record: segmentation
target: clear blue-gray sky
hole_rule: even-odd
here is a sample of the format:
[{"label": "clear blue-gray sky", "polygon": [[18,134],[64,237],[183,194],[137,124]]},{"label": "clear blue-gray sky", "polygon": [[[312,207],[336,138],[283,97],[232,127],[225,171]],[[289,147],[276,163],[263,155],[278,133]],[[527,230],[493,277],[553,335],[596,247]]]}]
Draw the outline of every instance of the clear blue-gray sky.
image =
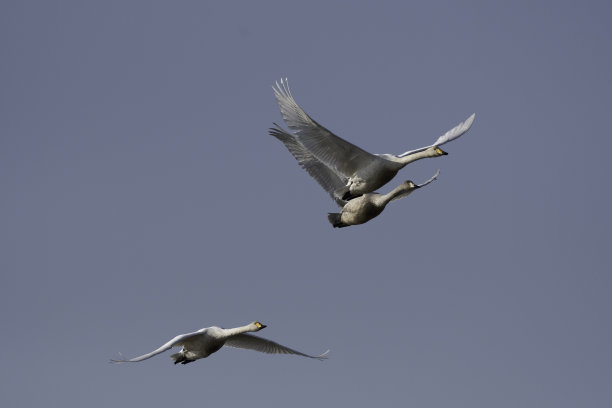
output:
[{"label": "clear blue-gray sky", "polygon": [[[612,403],[612,319],[610,151],[612,7],[609,1],[492,1],[355,2],[43,1],[3,1],[0,6],[0,215],[0,342],[1,346],[0,403],[3,407],[214,406],[295,407],[609,407]],[[409,197],[392,203],[380,217],[362,226],[333,230],[325,217],[335,204],[266,130],[281,118],[270,86],[288,76],[296,100],[317,122],[361,147],[374,153],[397,153],[423,146],[476,111],[476,120],[469,134],[445,146],[448,156],[412,163],[381,191],[387,191],[404,180],[424,181],[440,168],[440,179]],[[188,366],[173,366],[168,353],[138,364],[108,365],[119,351],[129,358],[152,350],[177,334],[212,325],[234,327],[255,320],[269,325],[260,335],[310,354],[332,350],[327,362],[227,349]]]}]

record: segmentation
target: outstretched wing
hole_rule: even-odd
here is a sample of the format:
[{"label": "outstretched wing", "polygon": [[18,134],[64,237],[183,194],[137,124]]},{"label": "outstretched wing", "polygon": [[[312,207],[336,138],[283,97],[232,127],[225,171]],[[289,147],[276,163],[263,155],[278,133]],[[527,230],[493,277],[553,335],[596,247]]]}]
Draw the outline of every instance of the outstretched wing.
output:
[{"label": "outstretched wing", "polygon": [[296,103],[291,94],[287,80],[281,80],[280,84],[276,82],[276,88],[273,88],[283,119],[291,130],[295,133],[296,137],[305,148],[321,162],[346,178],[352,177],[357,170],[368,166],[373,162],[377,161],[384,162],[385,160],[358,147],[335,135],[308,116],[306,112]]},{"label": "outstretched wing", "polygon": [[341,207],[346,203],[338,196],[336,192],[346,188],[346,179],[343,180],[335,171],[328,167],[320,161],[312,154],[292,135],[283,130],[280,126],[275,123],[276,128],[269,128],[269,134],[281,141],[298,162],[301,167],[308,172],[310,176],[314,178],[323,189],[328,192],[332,199]]},{"label": "outstretched wing", "polygon": [[329,352],[329,350],[322,354],[317,356],[311,356],[284,346],[272,341],[259,337],[247,334],[239,334],[226,339],[225,346],[237,348],[248,349],[271,354],[292,354],[320,360],[326,359]]},{"label": "outstretched wing", "polygon": [[163,352],[168,350],[174,347],[182,346],[185,341],[202,334],[199,330],[195,332],[178,335],[157,349],[149,353],[130,359],[119,359],[117,360],[113,359],[109,360],[113,363],[136,362],[143,361]]},{"label": "outstretched wing", "polygon": [[419,188],[427,185],[433,181],[436,180],[440,173],[440,172],[439,168],[436,173],[429,179],[423,183],[415,186],[417,186],[417,188]]},{"label": "outstretched wing", "polygon": [[475,118],[475,112],[466,120],[445,133],[445,134],[439,137],[434,144],[424,147],[406,152],[397,156],[400,157],[404,157],[427,149],[433,146],[440,146],[453,140],[458,138],[467,132],[470,128]]}]

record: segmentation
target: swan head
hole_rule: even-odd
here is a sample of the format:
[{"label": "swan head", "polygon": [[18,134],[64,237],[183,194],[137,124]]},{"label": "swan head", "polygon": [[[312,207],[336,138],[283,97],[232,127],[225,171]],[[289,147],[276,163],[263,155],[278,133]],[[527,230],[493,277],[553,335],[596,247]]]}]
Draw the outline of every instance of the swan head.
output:
[{"label": "swan head", "polygon": [[444,151],[439,147],[438,146],[434,146],[434,153],[437,158],[437,156],[448,155],[448,153]]},{"label": "swan head", "polygon": [[254,330],[252,331],[258,331],[263,329],[267,327],[267,326],[263,324],[258,321],[256,321],[252,323],[252,326],[254,326]]},{"label": "swan head", "polygon": [[410,190],[420,187],[414,183],[414,182],[410,180],[407,180],[403,182],[401,186],[402,186],[402,190]]}]

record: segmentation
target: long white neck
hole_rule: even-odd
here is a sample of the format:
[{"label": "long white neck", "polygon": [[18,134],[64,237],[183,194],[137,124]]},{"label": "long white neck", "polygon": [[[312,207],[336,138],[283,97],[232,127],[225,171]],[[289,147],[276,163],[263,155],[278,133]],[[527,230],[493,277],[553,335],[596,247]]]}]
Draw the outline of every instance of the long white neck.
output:
[{"label": "long white neck", "polygon": [[402,164],[403,167],[408,164],[421,159],[426,158],[436,157],[440,155],[436,150],[436,146],[431,146],[426,149],[410,153],[411,152],[407,152],[401,155],[397,156],[392,156],[389,160]]},{"label": "long white neck", "polygon": [[224,334],[228,336],[232,336],[243,333],[248,332],[257,331],[258,327],[251,323],[247,325],[234,328],[226,329],[222,329],[224,330]]}]

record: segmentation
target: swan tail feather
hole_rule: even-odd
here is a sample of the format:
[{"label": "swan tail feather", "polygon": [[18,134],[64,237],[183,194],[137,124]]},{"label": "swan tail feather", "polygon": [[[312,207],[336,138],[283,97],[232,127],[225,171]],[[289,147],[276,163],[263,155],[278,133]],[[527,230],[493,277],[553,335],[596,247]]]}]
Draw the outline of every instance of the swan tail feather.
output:
[{"label": "swan tail feather", "polygon": [[348,226],[348,225],[342,222],[341,219],[341,213],[328,213],[328,219],[334,228],[340,228]]}]

